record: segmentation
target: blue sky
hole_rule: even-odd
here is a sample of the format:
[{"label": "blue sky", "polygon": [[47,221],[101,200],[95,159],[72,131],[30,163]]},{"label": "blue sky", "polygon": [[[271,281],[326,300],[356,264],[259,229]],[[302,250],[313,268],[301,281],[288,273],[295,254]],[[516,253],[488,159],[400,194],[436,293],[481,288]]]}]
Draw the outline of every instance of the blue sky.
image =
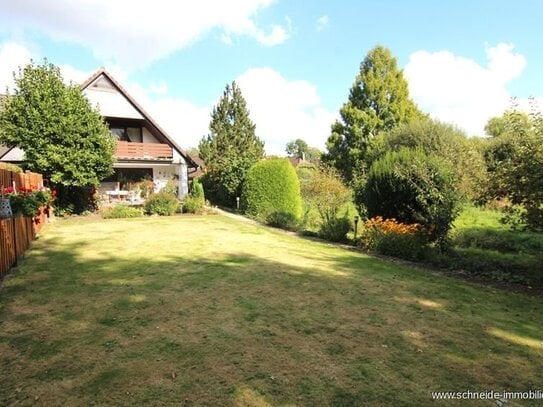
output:
[{"label": "blue sky", "polygon": [[529,95],[543,100],[543,56],[539,42],[543,37],[540,20],[543,15],[543,1],[374,1],[294,1],[248,0],[152,1],[66,0],[16,1],[0,0],[0,86],[10,85],[11,71],[31,58],[38,60],[44,57],[59,65],[67,79],[80,81],[101,66],[105,66],[184,147],[194,146],[207,131],[210,110],[229,81],[237,80],[246,98],[259,135],[265,140],[268,152],[281,153],[287,141],[299,137],[322,149],[330,127],[347,95],[362,59],[373,46],[381,44],[391,48],[408,80],[412,96],[422,109],[437,118],[454,123],[471,135],[482,134],[485,121],[508,108],[510,96],[516,96],[525,108]]}]

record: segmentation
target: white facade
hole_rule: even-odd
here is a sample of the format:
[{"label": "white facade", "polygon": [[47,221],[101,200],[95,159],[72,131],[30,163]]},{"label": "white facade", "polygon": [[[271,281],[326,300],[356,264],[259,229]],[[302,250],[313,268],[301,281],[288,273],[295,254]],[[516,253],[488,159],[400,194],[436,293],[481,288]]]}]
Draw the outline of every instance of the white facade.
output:
[{"label": "white facade", "polygon": [[151,125],[153,129],[157,130],[159,136],[163,136],[173,148],[173,155],[172,160],[156,159],[123,159],[115,163],[114,167],[119,169],[126,168],[144,168],[152,170],[155,191],[162,190],[171,179],[178,182],[179,197],[183,199],[188,193],[188,166],[185,158],[167,135],[162,132],[133,100],[126,93],[109,74],[101,70],[84,85],[83,92],[93,106],[97,106],[103,116],[107,119],[115,119],[115,123],[122,123],[122,119],[132,120],[132,127],[135,120],[141,122],[142,131],[141,136],[142,143],[156,143],[165,144],[164,140],[159,140],[146,126]]}]

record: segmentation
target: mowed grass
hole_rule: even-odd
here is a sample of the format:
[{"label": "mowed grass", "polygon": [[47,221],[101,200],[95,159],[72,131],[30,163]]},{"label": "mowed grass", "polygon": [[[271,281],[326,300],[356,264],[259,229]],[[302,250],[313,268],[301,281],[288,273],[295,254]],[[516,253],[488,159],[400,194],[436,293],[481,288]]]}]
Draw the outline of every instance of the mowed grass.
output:
[{"label": "mowed grass", "polygon": [[[396,406],[457,405],[453,402],[433,402],[429,392],[443,390],[531,390],[543,388],[543,306],[540,299],[477,286],[333,246],[219,216],[63,221],[48,225],[19,266],[3,281],[0,291],[0,405],[86,405],[329,406],[391,405]],[[469,405],[493,405],[484,400]]]}]

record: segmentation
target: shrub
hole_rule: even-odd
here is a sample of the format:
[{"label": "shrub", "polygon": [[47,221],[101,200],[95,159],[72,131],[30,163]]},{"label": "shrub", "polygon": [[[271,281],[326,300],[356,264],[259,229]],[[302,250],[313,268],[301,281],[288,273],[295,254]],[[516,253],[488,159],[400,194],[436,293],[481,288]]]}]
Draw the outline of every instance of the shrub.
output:
[{"label": "shrub", "polygon": [[37,215],[41,207],[44,207],[52,203],[52,196],[50,192],[46,190],[26,190],[23,188],[19,188],[17,193],[11,193],[7,195],[9,198],[12,211],[14,215],[21,215],[25,217],[33,217]]},{"label": "shrub", "polygon": [[0,162],[0,170],[4,170],[13,172],[18,173],[19,173],[23,172],[22,168],[14,164]]},{"label": "shrub", "polygon": [[319,229],[319,236],[325,239],[336,242],[341,242],[346,241],[346,235],[352,228],[351,220],[346,217],[335,217],[323,221]]},{"label": "shrub", "polygon": [[295,219],[299,219],[301,214],[301,206],[300,187],[298,178],[294,169],[287,159],[275,158],[261,161],[252,166],[248,172],[243,186],[241,198],[241,206],[245,213],[256,217],[261,220],[265,221],[271,214],[277,212],[288,213]]},{"label": "shrub", "polygon": [[420,149],[426,154],[436,155],[449,164],[455,174],[457,187],[462,197],[471,200],[479,198],[484,186],[487,182],[486,166],[481,149],[473,138],[467,138],[463,131],[453,125],[426,118],[422,120],[417,120],[401,124],[387,132],[379,135],[371,140],[368,160],[371,162],[381,157],[388,151],[398,151],[402,148]]},{"label": "shrub", "polygon": [[131,218],[141,217],[143,215],[142,210],[138,208],[125,205],[116,205],[102,212],[102,217],[105,219]]},{"label": "shrub", "polygon": [[171,194],[164,192],[160,192],[151,194],[145,203],[145,213],[151,215],[170,216],[174,214],[179,206],[179,202],[175,196]]},{"label": "shrub", "polygon": [[338,224],[337,220],[339,212],[347,203],[351,202],[352,196],[351,192],[342,182],[338,175],[333,169],[327,168],[319,168],[310,172],[302,173],[303,177],[300,181],[302,198],[308,209],[315,208],[320,216],[321,224],[326,224],[324,228],[334,227]]},{"label": "shrub", "polygon": [[269,214],[265,220],[267,225],[275,227],[288,230],[296,230],[298,226],[298,220],[292,213],[288,212],[277,211]]},{"label": "shrub", "polygon": [[98,195],[96,192],[96,188],[92,187],[70,186],[66,186],[58,183],[54,188],[56,192],[55,205],[55,215],[60,216],[85,213],[95,211],[98,205]]},{"label": "shrub", "polygon": [[360,243],[362,247],[368,250],[375,251],[381,254],[398,257],[410,260],[422,260],[424,253],[425,237],[419,224],[404,224],[399,222],[394,219],[384,219],[379,216],[368,220],[364,223],[360,239]]},{"label": "shrub", "polygon": [[204,206],[204,200],[200,198],[191,196],[189,196],[183,201],[182,206],[182,212],[185,213],[200,214],[203,212]]},{"label": "shrub", "polygon": [[386,219],[395,219],[404,224],[419,224],[427,235],[430,241],[437,241],[440,247],[444,248],[448,232],[458,212],[458,205],[459,198],[452,169],[443,161],[436,156],[428,155],[419,150],[402,149],[397,152],[389,152],[372,164],[369,171],[367,180],[363,186],[363,191],[357,191],[357,203],[366,205],[368,218],[380,216]]},{"label": "shrub", "polygon": [[164,192],[177,197],[178,195],[178,181],[174,179],[169,179],[166,184],[161,190],[161,192]]},{"label": "shrub", "polygon": [[191,189],[189,195],[194,198],[198,198],[202,200],[203,201],[205,201],[205,197],[204,188],[202,184],[198,179],[194,179],[192,182]]}]

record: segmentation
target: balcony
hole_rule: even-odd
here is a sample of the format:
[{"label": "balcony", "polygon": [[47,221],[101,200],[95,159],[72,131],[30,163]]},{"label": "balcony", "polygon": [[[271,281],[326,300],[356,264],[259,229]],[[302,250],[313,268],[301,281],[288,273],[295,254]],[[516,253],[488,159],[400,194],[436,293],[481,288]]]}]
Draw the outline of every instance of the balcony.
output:
[{"label": "balcony", "polygon": [[167,144],[153,143],[142,143],[122,141],[117,141],[116,152],[116,157],[119,159],[130,159],[143,160],[147,159],[154,160],[171,160],[173,157],[173,152],[171,147]]}]

